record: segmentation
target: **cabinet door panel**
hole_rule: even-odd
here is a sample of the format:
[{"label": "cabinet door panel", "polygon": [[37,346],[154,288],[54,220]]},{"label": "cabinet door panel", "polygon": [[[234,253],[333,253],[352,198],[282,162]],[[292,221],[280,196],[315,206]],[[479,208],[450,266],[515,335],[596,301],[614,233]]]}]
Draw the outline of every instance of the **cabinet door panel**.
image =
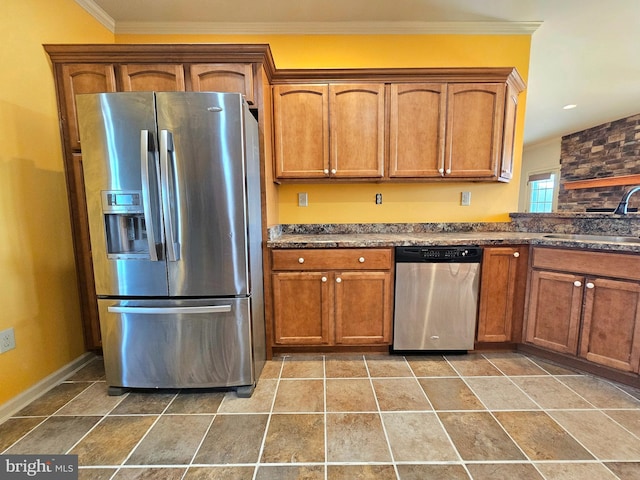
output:
[{"label": "cabinet door panel", "polygon": [[199,92],[203,91],[241,93],[250,104],[254,104],[252,64],[228,64],[216,63],[214,64],[194,64],[189,66],[189,72],[191,84],[191,90]]},{"label": "cabinet door panel", "polygon": [[483,254],[477,341],[482,342],[508,342],[512,340],[512,334],[514,319],[514,310],[517,299],[516,294],[519,268],[522,263],[526,264],[526,255],[518,247],[493,247],[484,249]]},{"label": "cabinet door panel", "polygon": [[444,154],[446,95],[446,84],[392,84],[390,88],[389,177],[440,177],[444,169]]},{"label": "cabinet door panel", "polygon": [[614,368],[627,371],[638,372],[640,360],[640,283],[603,279],[587,279],[592,288],[586,288],[582,339],[580,349],[580,355],[588,360]]},{"label": "cabinet door panel", "polygon": [[330,155],[331,175],[337,178],[358,177],[366,177],[375,178],[383,176],[384,164],[384,138],[385,134],[384,123],[384,84],[352,84],[346,85],[331,84],[329,88],[330,132]]},{"label": "cabinet door panel", "polygon": [[387,272],[342,272],[335,274],[334,286],[335,290],[335,337],[336,344],[381,344],[390,343],[391,337],[392,296],[391,274]]},{"label": "cabinet door panel", "polygon": [[453,84],[448,86],[446,147],[445,160],[445,175],[452,177],[475,177],[484,178],[497,176],[497,170],[500,158],[504,111],[505,86],[500,84]]},{"label": "cabinet door panel", "polygon": [[182,65],[174,64],[163,64],[159,65],[149,64],[127,64],[119,66],[120,78],[123,91],[185,91],[184,70]]},{"label": "cabinet door panel", "polygon": [[329,122],[328,85],[279,85],[273,87],[275,154],[275,177],[280,178],[323,178],[329,176]]},{"label": "cabinet door panel", "polygon": [[325,272],[306,272],[290,273],[273,273],[272,280],[274,315],[274,340],[275,344],[310,345],[328,344],[330,340],[330,280]]},{"label": "cabinet door panel", "polygon": [[[546,348],[565,353],[576,355],[581,311],[584,277],[568,274],[534,270],[531,274],[529,301],[529,307],[527,321],[526,341]],[[579,282],[579,286],[575,286],[574,282]]]},{"label": "cabinet door panel", "polygon": [[63,120],[67,124],[68,140],[70,147],[74,150],[80,150],[80,141],[77,121],[76,104],[75,95],[79,94],[96,93],[107,93],[116,91],[116,84],[113,64],[69,64],[62,66],[63,87],[64,91]]},{"label": "cabinet door panel", "polygon": [[508,85],[506,89],[504,124],[504,130],[503,134],[501,162],[499,179],[503,181],[510,181],[513,175],[513,156],[515,140],[516,121],[518,102],[518,92],[513,86]]}]

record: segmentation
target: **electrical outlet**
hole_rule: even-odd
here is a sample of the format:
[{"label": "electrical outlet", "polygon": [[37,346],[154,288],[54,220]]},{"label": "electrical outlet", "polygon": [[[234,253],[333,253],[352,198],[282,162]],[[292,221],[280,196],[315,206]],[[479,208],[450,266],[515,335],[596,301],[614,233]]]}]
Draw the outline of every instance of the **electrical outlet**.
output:
[{"label": "electrical outlet", "polygon": [[377,193],[375,197],[375,203],[378,205],[382,204],[382,195],[381,193]]},{"label": "electrical outlet", "polygon": [[471,201],[471,192],[467,191],[463,191],[462,193],[461,191],[461,206],[469,206]]},{"label": "electrical outlet", "polygon": [[15,340],[14,331],[13,327],[0,332],[0,354],[15,348]]},{"label": "electrical outlet", "polygon": [[306,192],[300,192],[302,193],[298,193],[298,206],[301,207],[307,207],[308,205],[308,196]]}]

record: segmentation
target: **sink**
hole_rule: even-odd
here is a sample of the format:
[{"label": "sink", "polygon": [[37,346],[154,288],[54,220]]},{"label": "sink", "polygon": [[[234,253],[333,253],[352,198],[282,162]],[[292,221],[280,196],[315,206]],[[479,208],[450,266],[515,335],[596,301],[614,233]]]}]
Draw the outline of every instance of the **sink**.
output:
[{"label": "sink", "polygon": [[579,234],[563,234],[560,233],[556,234],[548,234],[543,236],[546,238],[573,241],[595,242],[618,243],[627,243],[640,244],[640,237],[623,236],[601,235]]}]

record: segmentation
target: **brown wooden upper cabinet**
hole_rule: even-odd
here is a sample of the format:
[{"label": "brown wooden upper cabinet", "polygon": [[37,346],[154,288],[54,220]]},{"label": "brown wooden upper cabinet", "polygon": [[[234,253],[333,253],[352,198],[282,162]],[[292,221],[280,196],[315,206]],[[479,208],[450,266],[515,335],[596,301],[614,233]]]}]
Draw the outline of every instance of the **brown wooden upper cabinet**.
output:
[{"label": "brown wooden upper cabinet", "polygon": [[444,165],[440,167],[442,175],[458,178],[496,178],[502,150],[501,146],[504,110],[505,86],[498,84],[450,84],[447,88],[447,122]]},{"label": "brown wooden upper cabinet", "polygon": [[391,84],[390,89],[389,176],[398,178],[407,177],[440,177],[444,171],[444,158],[446,106],[446,84],[438,83],[418,83],[414,84]]},{"label": "brown wooden upper cabinet", "polygon": [[68,143],[70,148],[75,151],[79,151],[81,147],[77,122],[76,105],[75,95],[82,94],[108,92],[116,92],[116,82],[113,64],[68,64],[61,67],[62,73],[62,87],[64,93],[60,107],[60,111],[63,123],[68,126],[66,133]]},{"label": "brown wooden upper cabinet", "polygon": [[241,64],[212,63],[208,64],[125,64],[119,66],[119,74],[122,91],[199,91],[230,92],[241,93],[250,104],[254,104],[254,90],[252,64]]},{"label": "brown wooden upper cabinet", "polygon": [[466,83],[443,82],[381,83],[332,83],[328,85],[274,85],[275,175],[277,179],[332,179],[347,178],[399,180],[406,179],[436,179],[500,181],[509,181],[512,175],[512,163],[518,89],[507,83],[490,82]]},{"label": "brown wooden upper cabinet", "polygon": [[501,165],[503,149],[503,128],[505,124],[505,84],[468,83],[462,84],[390,84],[389,178],[450,178],[480,180],[511,179],[515,109],[509,110],[511,118],[507,121],[510,125],[511,143],[505,159],[509,164],[505,167]]},{"label": "brown wooden upper cabinet", "polygon": [[385,100],[385,84],[355,84],[308,85],[274,85],[275,175],[279,179],[314,178],[381,178],[384,172]]},{"label": "brown wooden upper cabinet", "polygon": [[122,87],[122,91],[185,91],[184,68],[182,64],[124,64],[119,66],[119,76]]},{"label": "brown wooden upper cabinet", "polygon": [[229,64],[225,63],[214,63],[210,64],[193,64],[189,66],[189,77],[191,84],[191,90],[195,91],[236,92],[242,93],[249,104],[255,104],[254,91],[254,87],[253,68],[252,64],[246,63]]}]

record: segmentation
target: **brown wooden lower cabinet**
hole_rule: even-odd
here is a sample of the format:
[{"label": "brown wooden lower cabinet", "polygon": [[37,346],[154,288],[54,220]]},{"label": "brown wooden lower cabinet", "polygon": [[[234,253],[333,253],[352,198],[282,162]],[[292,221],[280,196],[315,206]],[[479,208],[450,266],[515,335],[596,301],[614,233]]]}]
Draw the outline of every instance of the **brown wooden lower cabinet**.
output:
[{"label": "brown wooden lower cabinet", "polygon": [[579,332],[582,300],[582,290],[580,286],[584,278],[572,274],[534,270],[531,274],[529,300],[529,309],[527,325],[526,341],[561,353],[577,354],[578,336]]},{"label": "brown wooden lower cabinet", "polygon": [[583,312],[583,324],[579,355],[590,361],[621,370],[638,372],[640,367],[640,283],[600,278],[588,278],[585,287],[585,300]]},{"label": "brown wooden lower cabinet", "polygon": [[555,249],[533,248],[525,341],[547,349],[583,358],[591,362],[623,371],[638,373],[640,369],[640,257],[635,255]]},{"label": "brown wooden lower cabinet", "polygon": [[477,343],[489,343],[520,342],[523,313],[528,262],[528,246],[484,247],[483,253],[479,303]]},{"label": "brown wooden lower cabinet", "polygon": [[390,249],[305,249],[272,250],[273,271],[272,276],[274,345],[311,346],[356,345],[388,345],[391,341],[393,299],[392,253]]}]

